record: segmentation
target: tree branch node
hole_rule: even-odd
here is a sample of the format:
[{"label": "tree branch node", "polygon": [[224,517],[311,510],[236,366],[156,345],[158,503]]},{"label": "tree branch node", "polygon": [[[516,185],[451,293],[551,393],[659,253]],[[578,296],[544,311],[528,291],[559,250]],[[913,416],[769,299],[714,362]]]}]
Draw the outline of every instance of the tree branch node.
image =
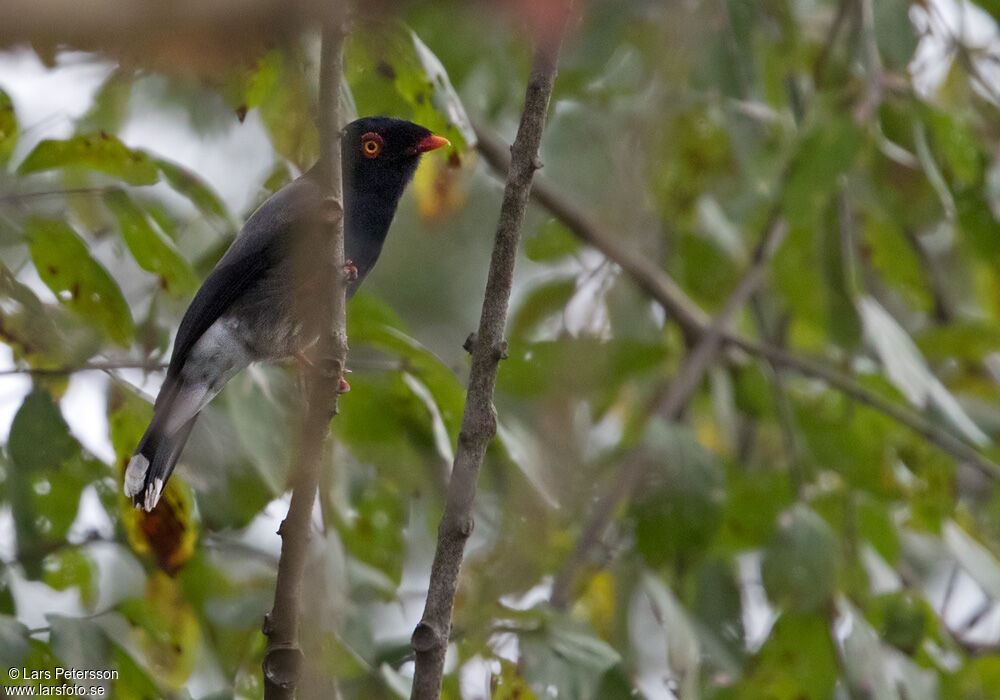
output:
[{"label": "tree branch node", "polygon": [[462,346],[465,351],[471,355],[475,348],[477,341],[477,336],[476,332],[471,332],[467,337]]},{"label": "tree branch node", "polygon": [[411,647],[418,653],[426,653],[440,646],[444,643],[444,636],[429,622],[422,620],[416,627],[411,638]]},{"label": "tree branch node", "polygon": [[302,651],[295,644],[273,646],[266,652],[262,666],[266,681],[283,689],[294,689],[300,677],[304,658]]}]

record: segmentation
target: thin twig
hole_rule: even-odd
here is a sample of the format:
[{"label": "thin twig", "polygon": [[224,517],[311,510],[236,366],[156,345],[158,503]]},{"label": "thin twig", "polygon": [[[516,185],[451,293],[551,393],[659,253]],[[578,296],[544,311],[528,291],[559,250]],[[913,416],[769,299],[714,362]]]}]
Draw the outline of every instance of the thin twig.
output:
[{"label": "thin twig", "polygon": [[[767,359],[766,363],[770,376],[770,385],[782,436],[783,448],[789,463],[789,471],[796,496],[801,497],[806,480],[798,443],[794,414],[785,384],[783,369],[774,362]],[[751,298],[750,307],[759,335],[769,344],[780,347],[781,333],[770,328],[759,293]]]},{"label": "thin twig", "polygon": [[96,195],[102,195],[111,190],[118,189],[117,187],[84,187],[80,188],[72,188],[52,190],[21,192],[14,192],[0,195],[0,204],[18,203],[26,200],[42,198],[63,196]]},{"label": "thin twig", "polygon": [[860,29],[861,37],[865,51],[865,59],[867,75],[865,94],[861,102],[856,108],[855,117],[859,123],[867,123],[875,113],[883,97],[883,69],[876,38],[873,0],[858,0],[861,18]]},{"label": "thin twig", "polygon": [[[708,330],[708,316],[665,271],[644,257],[622,246],[618,238],[598,225],[543,178],[537,178],[532,190],[533,198],[579,238],[601,252],[620,267],[640,289],[662,306],[667,315],[675,321],[691,346]],[[977,448],[965,439],[929,421],[917,411],[871,392],[851,377],[816,360],[805,358],[768,344],[748,339],[728,330],[723,332],[722,339],[726,344],[755,357],[766,359],[802,375],[820,380],[855,400],[876,410],[917,433],[945,452],[960,460],[965,461],[992,478],[1000,479],[1000,466],[979,452]],[[498,173],[505,173],[509,160],[502,142],[477,126],[478,151]]]},{"label": "thin twig", "polygon": [[853,0],[840,0],[836,14],[826,41],[820,54],[815,63],[813,75],[815,86],[817,90],[823,87],[826,75],[826,68],[834,46],[850,10],[854,4]]},{"label": "thin twig", "polygon": [[464,548],[473,528],[472,509],[480,467],[487,448],[497,429],[493,397],[499,361],[507,355],[503,336],[520,233],[535,171],[539,166],[538,151],[555,76],[562,31],[550,39],[539,39],[527,88],[521,120],[511,152],[511,161],[499,218],[478,331],[471,345],[472,363],[465,409],[443,515],[439,526],[437,544],[423,617],[412,634],[411,644],[415,652],[415,672],[410,700],[436,700],[440,693],[455,597]]},{"label": "thin twig", "polygon": [[[767,266],[787,233],[787,228],[775,206],[747,271],[720,311],[688,355],[672,381],[658,409],[658,413],[668,422],[676,421],[699,385],[705,373],[723,344],[725,329],[750,296],[757,290],[764,276]],[[554,582],[550,600],[552,607],[558,610],[565,609],[576,573],[585,562],[592,546],[599,541],[619,504],[629,498],[646,473],[651,462],[641,451],[631,456],[613,476],[613,482],[604,490],[587,523],[568,562],[560,571]]]},{"label": "thin twig", "polygon": [[35,376],[62,376],[82,372],[92,371],[109,372],[127,369],[140,369],[147,372],[163,371],[167,368],[167,364],[160,362],[154,362],[139,360],[127,360],[113,361],[91,362],[75,365],[70,365],[59,367],[17,367],[0,370],[0,376],[28,375]]},{"label": "thin twig", "polygon": [[[61,376],[90,371],[109,372],[130,369],[138,369],[147,372],[154,372],[165,371],[168,367],[167,363],[138,360],[110,360],[99,362],[89,362],[76,365],[67,365],[59,367],[17,367],[0,370],[0,377],[21,375],[38,376]],[[387,371],[391,372],[404,370],[408,367],[404,359],[398,359],[354,358],[351,363],[352,370]]]},{"label": "thin twig", "polygon": [[727,338],[728,342],[749,354],[767,359],[802,375],[820,380],[856,401],[873,409],[915,432],[946,453],[961,461],[967,462],[985,475],[1000,480],[1000,465],[988,458],[963,439],[927,419],[921,414],[907,406],[885,398],[868,390],[851,377],[818,361],[793,354],[785,350],[733,335]]},{"label": "thin twig", "polygon": [[[336,413],[337,397],[347,352],[345,308],[346,304],[342,270],[344,255],[343,203],[339,125],[339,93],[343,70],[342,48],[345,36],[345,23],[341,16],[324,27],[320,63],[320,129],[321,153],[318,167],[324,198],[314,237],[295,254],[300,289],[296,301],[304,314],[307,327],[320,338],[311,353],[312,365],[307,372],[307,401],[289,511],[278,531],[282,544],[276,580],[274,606],[264,621],[263,630],[268,639],[262,666],[266,700],[292,699],[301,673],[303,656],[298,640],[301,589],[309,545],[312,515],[331,417]],[[319,292],[306,293],[307,284],[318,282],[322,285]]]}]

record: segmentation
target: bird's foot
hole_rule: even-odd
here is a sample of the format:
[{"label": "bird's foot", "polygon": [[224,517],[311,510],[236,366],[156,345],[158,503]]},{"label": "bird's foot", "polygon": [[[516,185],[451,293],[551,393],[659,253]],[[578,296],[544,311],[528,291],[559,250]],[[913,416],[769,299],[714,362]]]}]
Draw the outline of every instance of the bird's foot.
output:
[{"label": "bird's foot", "polygon": [[351,370],[346,368],[343,369],[343,373],[339,381],[338,392],[339,394],[343,394],[349,392],[351,388],[349,383],[344,375],[351,373]]},{"label": "bird's foot", "polygon": [[357,280],[359,276],[359,273],[357,268],[350,259],[346,259],[343,268],[345,282],[349,282]]}]

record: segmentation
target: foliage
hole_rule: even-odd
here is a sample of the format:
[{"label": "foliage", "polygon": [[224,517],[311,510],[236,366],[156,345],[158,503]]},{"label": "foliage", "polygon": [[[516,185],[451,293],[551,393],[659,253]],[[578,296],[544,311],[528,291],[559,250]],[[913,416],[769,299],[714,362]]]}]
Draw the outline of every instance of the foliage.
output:
[{"label": "foliage", "polygon": [[[455,616],[446,698],[957,698],[999,698],[1000,485],[917,432],[832,385],[740,352],[719,357],[675,425],[651,414],[688,349],[674,325],[637,285],[542,208],[532,209],[526,227],[496,402],[501,432],[487,455]],[[738,283],[765,221],[776,211],[790,229],[761,291],[734,324],[734,331],[835,368],[872,395],[922,417],[991,460],[999,460],[1000,234],[999,96],[976,73],[978,55],[963,46],[938,87],[919,90],[917,18],[936,2],[876,1],[869,22],[851,1],[835,33],[839,2],[633,2],[583,2],[564,51],[539,172],[588,217],[676,280],[693,302],[715,313]],[[0,666],[117,668],[112,697],[261,697],[262,620],[274,591],[276,519],[282,516],[301,391],[291,367],[254,368],[237,377],[205,412],[157,512],[140,516],[120,494],[123,469],[151,414],[138,372],[87,385],[103,399],[112,460],[91,455],[68,395],[78,384],[54,370],[125,360],[162,363],[186,302],[246,216],[165,148],[128,145],[133,110],[151,98],[160,118],[192,125],[205,140],[258,125],[270,139],[273,160],[251,187],[256,202],[312,163],[315,153],[316,43],[308,36],[202,81],[117,67],[69,133],[39,139],[0,78],[0,338],[26,379],[0,457],[0,524],[11,523],[0,580]],[[451,153],[428,155],[399,211],[380,265],[348,307],[352,391],[342,398],[320,500],[325,534],[313,539],[303,634],[311,678],[335,677],[344,699],[407,696],[410,633],[422,606],[435,528],[461,422],[468,360],[460,345],[476,322],[501,189],[476,155],[467,111],[508,137],[519,118],[534,16],[442,0],[406,5],[397,18],[359,18],[345,56],[357,114],[386,113],[417,120],[452,140]],[[572,577],[566,609],[547,603],[553,580],[567,566],[597,499],[637,454],[649,462],[641,488],[598,535]],[[73,599],[76,615],[49,603]]]}]

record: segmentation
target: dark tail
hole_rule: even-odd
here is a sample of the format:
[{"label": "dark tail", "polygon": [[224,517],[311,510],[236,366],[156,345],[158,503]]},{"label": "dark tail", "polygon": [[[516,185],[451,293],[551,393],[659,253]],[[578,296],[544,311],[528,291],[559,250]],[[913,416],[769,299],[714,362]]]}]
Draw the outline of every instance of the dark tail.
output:
[{"label": "dark tail", "polygon": [[124,489],[126,496],[131,497],[135,506],[148,511],[153,510],[158,502],[163,488],[173,471],[193,428],[197,414],[170,435],[165,435],[162,430],[164,421],[155,416],[143,437],[125,472]]}]

